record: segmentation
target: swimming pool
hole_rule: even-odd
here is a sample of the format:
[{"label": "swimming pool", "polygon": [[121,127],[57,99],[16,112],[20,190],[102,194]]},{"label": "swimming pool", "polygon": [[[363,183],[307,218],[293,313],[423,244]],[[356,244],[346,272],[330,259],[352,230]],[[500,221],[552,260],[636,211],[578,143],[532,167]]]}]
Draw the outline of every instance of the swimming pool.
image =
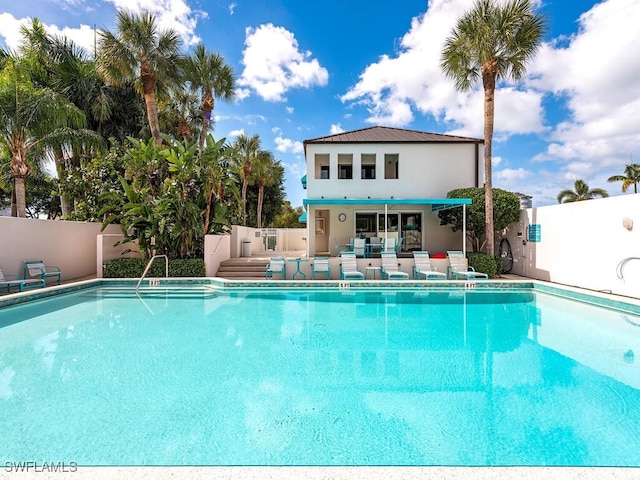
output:
[{"label": "swimming pool", "polygon": [[136,296],[130,288],[100,286],[0,310],[0,439],[4,460],[71,461],[81,465],[431,465],[470,466],[503,465],[640,466],[640,374],[634,354],[640,351],[640,318],[636,308],[615,309],[573,300],[530,287],[504,290],[410,289],[217,289],[204,286],[172,290],[158,289]]}]

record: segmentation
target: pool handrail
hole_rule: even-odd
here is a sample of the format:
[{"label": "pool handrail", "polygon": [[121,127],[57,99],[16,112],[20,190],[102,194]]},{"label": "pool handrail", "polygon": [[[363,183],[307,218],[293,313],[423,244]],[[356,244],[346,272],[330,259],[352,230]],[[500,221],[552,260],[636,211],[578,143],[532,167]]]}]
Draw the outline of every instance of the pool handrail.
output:
[{"label": "pool handrail", "polygon": [[154,255],[149,261],[145,269],[136,286],[136,292],[138,292],[141,283],[148,272],[153,262],[156,258],[164,257],[165,259],[165,277],[169,278],[168,277],[168,256],[163,254],[159,255]]}]

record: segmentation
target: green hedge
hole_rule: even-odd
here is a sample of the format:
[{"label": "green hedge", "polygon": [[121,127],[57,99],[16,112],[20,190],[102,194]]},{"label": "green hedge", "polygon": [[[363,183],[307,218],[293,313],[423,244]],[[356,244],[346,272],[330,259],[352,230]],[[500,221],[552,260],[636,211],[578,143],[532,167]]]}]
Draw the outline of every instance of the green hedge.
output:
[{"label": "green hedge", "polygon": [[[103,266],[103,278],[140,278],[148,262],[149,261],[141,258],[120,258],[106,261]],[[174,259],[169,261],[169,277],[202,277],[206,276],[205,264],[203,259]],[[165,262],[163,258],[157,258],[154,262],[146,277],[165,277]]]},{"label": "green hedge", "polygon": [[502,262],[500,257],[493,257],[484,253],[476,253],[470,252],[467,254],[469,266],[473,267],[478,272],[487,274],[489,278],[493,278],[502,271]]}]

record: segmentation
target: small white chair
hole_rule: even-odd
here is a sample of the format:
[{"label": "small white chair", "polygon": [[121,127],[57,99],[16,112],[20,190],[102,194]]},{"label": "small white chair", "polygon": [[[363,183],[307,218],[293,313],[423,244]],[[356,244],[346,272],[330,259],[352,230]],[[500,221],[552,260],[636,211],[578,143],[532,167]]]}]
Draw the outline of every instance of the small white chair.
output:
[{"label": "small white chair", "polygon": [[265,275],[266,279],[273,279],[273,275],[281,275],[281,278],[283,281],[286,277],[286,268],[285,259],[282,257],[273,257],[270,261],[266,268]]},{"label": "small white chair", "polygon": [[364,274],[360,272],[357,265],[357,261],[355,253],[351,252],[341,252],[340,278],[341,280],[354,279],[364,279]]}]

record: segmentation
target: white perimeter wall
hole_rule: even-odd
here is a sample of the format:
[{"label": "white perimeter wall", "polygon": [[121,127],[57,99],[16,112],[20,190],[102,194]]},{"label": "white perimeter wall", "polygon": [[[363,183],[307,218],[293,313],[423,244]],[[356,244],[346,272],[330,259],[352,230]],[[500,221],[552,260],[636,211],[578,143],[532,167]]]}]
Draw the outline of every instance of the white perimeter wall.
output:
[{"label": "white perimeter wall", "polygon": [[31,259],[44,260],[45,264],[61,267],[63,281],[67,280],[97,274],[97,251],[96,240],[98,235],[102,233],[111,234],[120,234],[120,229],[118,225],[109,225],[104,232],[100,232],[101,224],[97,223],[43,220],[9,217],[0,217],[0,268],[6,274],[23,276],[23,261]]},{"label": "white perimeter wall", "polygon": [[[617,294],[640,298],[640,195],[634,194],[522,210],[520,222],[509,227],[507,233],[514,255],[513,273],[528,277],[596,290],[610,291]],[[540,224],[541,242],[527,242],[527,229],[530,224]],[[637,256],[638,260],[629,260],[622,269],[623,278],[618,278],[619,266],[623,260]],[[624,227],[625,220],[634,224],[630,230]]]}]

